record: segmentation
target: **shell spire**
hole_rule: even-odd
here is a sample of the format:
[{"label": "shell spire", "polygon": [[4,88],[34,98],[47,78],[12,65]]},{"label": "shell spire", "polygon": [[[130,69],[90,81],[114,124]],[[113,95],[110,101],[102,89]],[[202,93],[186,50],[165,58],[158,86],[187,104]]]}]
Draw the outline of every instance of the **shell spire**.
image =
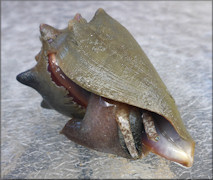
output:
[{"label": "shell spire", "polygon": [[29,69],[31,70],[28,70],[19,74],[16,78],[18,82],[19,81],[21,83],[34,88],[36,86],[37,86],[38,83],[35,75],[33,72],[33,69]]}]

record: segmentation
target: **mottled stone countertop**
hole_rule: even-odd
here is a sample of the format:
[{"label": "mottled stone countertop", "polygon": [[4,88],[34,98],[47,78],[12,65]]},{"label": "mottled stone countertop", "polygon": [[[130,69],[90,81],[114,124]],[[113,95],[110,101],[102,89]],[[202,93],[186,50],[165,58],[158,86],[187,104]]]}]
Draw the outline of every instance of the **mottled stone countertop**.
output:
[{"label": "mottled stone countertop", "polygon": [[[3,1],[1,9],[1,94],[1,178],[8,178],[116,178],[199,178],[203,179],[212,178],[212,72],[212,38],[211,1],[127,1],[59,1],[14,1]],[[68,22],[78,12],[89,21],[93,16],[96,10],[101,7],[129,30],[146,53],[170,91],[174,98],[181,114],[183,121],[196,143],[194,165],[190,168],[185,168],[151,153],[143,159],[134,161],[112,156],[85,148],[70,141],[64,136],[59,134],[68,118],[52,110],[47,110],[40,107],[41,96],[34,90],[17,82],[15,78],[17,74],[33,67],[36,63],[34,56],[39,52],[41,45],[39,38],[39,23],[46,23],[60,29],[65,28]]]}]

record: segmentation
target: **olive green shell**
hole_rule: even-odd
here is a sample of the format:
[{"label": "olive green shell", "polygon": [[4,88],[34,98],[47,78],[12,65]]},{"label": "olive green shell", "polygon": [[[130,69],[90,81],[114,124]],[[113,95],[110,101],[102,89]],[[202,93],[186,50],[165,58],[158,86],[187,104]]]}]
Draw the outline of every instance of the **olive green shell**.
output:
[{"label": "olive green shell", "polygon": [[155,69],[139,45],[126,28],[111,17],[102,9],[99,8],[92,20],[88,23],[82,17],[81,19],[75,18],[69,22],[69,26],[57,37],[51,47],[46,47],[48,52],[54,51],[56,48],[56,57],[58,65],[67,76],[76,83],[85,89],[98,95],[154,112],[164,117],[170,121],[180,136],[187,140],[193,141],[192,140],[183,123],[174,101]]}]

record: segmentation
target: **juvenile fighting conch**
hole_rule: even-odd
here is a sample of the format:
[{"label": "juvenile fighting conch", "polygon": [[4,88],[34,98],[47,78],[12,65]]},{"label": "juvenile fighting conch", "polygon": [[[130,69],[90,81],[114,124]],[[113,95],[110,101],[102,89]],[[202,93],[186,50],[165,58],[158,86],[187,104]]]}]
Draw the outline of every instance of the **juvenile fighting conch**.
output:
[{"label": "juvenile fighting conch", "polygon": [[187,131],[183,123],[174,100],[151,63],[139,45],[126,28],[110,16],[102,9],[98,9],[91,21],[87,22],[80,14],[76,14],[74,18],[69,21],[67,28],[60,30],[45,24],[40,25],[42,48],[35,58],[37,62],[36,66],[29,70],[18,75],[17,80],[22,83],[33,88],[39,92],[43,98],[41,105],[43,108],[53,109],[71,118],[60,132],[76,143],[98,151],[109,153],[132,159],[139,159],[144,157],[148,152],[152,152],[187,167],[192,167],[193,161],[195,143]]}]

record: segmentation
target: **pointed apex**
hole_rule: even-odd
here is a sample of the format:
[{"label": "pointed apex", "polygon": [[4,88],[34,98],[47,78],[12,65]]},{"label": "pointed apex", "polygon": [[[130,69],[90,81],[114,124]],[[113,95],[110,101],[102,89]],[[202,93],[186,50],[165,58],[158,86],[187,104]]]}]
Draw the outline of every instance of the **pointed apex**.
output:
[{"label": "pointed apex", "polygon": [[40,24],[40,28],[39,26],[40,29],[41,37],[45,40],[55,39],[56,38],[59,33],[60,35],[60,31],[51,26],[50,26],[46,24]]},{"label": "pointed apex", "polygon": [[20,74],[16,76],[17,81],[18,81],[23,84],[28,86],[33,87],[37,85],[37,81],[35,76],[33,72],[32,73],[32,69],[26,71],[22,73],[20,73]]}]

